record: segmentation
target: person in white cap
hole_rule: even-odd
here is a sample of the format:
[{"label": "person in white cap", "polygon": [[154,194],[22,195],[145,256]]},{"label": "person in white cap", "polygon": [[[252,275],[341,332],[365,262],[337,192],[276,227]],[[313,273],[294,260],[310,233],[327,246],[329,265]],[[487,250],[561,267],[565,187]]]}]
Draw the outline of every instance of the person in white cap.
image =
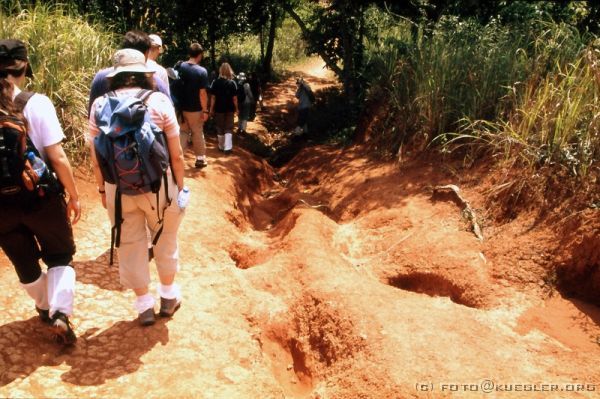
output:
[{"label": "person in white cap", "polygon": [[[90,147],[93,170],[103,205],[107,208],[113,227],[117,218],[116,214],[120,211],[120,244],[117,249],[119,264],[120,281],[123,286],[133,290],[136,296],[134,307],[137,311],[139,323],[145,327],[155,323],[155,299],[149,292],[150,276],[147,243],[146,226],[152,230],[152,234],[156,237],[161,227],[162,232],[154,247],[154,257],[160,281],[158,289],[160,297],[160,316],[171,317],[180,306],[182,298],[178,285],[174,282],[176,273],[179,269],[177,234],[184,212],[185,204],[182,198],[189,198],[189,190],[184,190],[184,164],[183,153],[179,139],[179,127],[174,108],[170,99],[164,93],[153,91],[145,98],[144,102],[152,122],[164,133],[171,166],[166,174],[167,182],[162,182],[158,192],[144,192],[134,195],[122,193],[120,197],[120,207],[116,207],[117,185],[105,182],[99,165],[94,146],[94,137],[105,133],[106,127],[102,125],[101,113],[107,101],[113,101],[114,97],[120,100],[139,95],[142,90],[152,90],[154,72],[147,67],[144,54],[134,49],[122,49],[117,51],[113,57],[113,69],[107,76],[110,81],[110,95],[97,98],[92,105],[90,114],[88,143]],[[168,190],[168,197],[179,199],[168,202],[164,190]]]},{"label": "person in white cap", "polygon": [[[78,193],[70,164],[61,144],[65,137],[54,107],[49,98],[41,94],[21,91],[20,87],[25,87],[26,76],[32,77],[26,48],[23,42],[12,39],[0,40],[0,115],[4,118],[16,117],[13,121],[27,122],[26,134],[34,147],[27,145],[27,151],[36,151],[43,162],[54,171],[68,196],[68,202],[60,185],[54,185],[54,177],[46,172],[40,176],[40,184],[44,179],[43,197],[37,189],[5,190],[4,181],[11,168],[6,168],[9,155],[6,150],[10,145],[8,132],[3,129],[1,148],[2,189],[0,189],[0,246],[13,264],[22,287],[35,302],[35,307],[42,321],[51,326],[59,342],[68,345],[75,343],[76,336],[68,317],[72,316],[75,288],[75,271],[71,264],[75,249],[72,227],[80,218],[81,210]],[[42,271],[39,262],[40,258],[48,266],[47,272]]]},{"label": "person in white cap", "polygon": [[[163,46],[162,39],[158,35],[154,34],[150,34],[149,37],[152,44],[149,51],[147,61],[147,65],[151,70],[155,71],[156,76],[164,82],[168,92],[169,84],[169,80],[168,75],[166,69],[157,62],[159,57],[163,52]],[[170,96],[170,92],[166,94]]]}]

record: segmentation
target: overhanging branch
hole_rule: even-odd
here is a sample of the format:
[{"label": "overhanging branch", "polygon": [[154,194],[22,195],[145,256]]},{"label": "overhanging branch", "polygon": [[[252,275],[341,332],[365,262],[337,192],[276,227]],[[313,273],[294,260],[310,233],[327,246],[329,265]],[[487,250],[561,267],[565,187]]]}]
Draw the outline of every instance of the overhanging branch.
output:
[{"label": "overhanging branch", "polygon": [[[303,33],[304,37],[310,37],[310,32],[304,22],[294,10],[290,4],[284,4],[284,8],[287,13],[293,18],[298,25]],[[341,68],[327,55],[323,49],[318,49],[317,53],[323,60],[326,64],[338,77],[343,78],[343,72]]]}]

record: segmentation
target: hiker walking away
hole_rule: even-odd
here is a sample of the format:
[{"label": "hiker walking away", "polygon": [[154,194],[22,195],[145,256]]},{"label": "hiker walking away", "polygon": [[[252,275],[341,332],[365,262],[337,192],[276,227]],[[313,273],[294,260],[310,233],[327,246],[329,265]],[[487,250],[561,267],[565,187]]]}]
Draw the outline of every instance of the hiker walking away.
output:
[{"label": "hiker walking away", "polygon": [[237,85],[233,79],[234,73],[231,67],[228,63],[222,63],[219,69],[219,76],[213,83],[210,89],[211,103],[210,115],[214,117],[217,133],[219,150],[228,153],[232,151],[233,147],[233,138],[232,136],[234,124],[234,114],[238,112]]},{"label": "hiker walking away", "polygon": [[297,126],[294,131],[294,135],[302,135],[308,133],[308,121],[309,113],[313,103],[315,102],[315,97],[313,92],[309,85],[305,82],[303,78],[298,78],[296,82],[297,88],[295,96],[298,100],[298,107]]},{"label": "hiker walking away", "polygon": [[[60,142],[65,138],[54,107],[49,98],[41,94],[22,91],[27,77],[33,77],[26,48],[23,42],[10,39],[0,41],[0,188],[0,246],[13,264],[22,287],[35,302],[35,306],[41,320],[50,326],[59,342],[70,346],[77,340],[69,319],[72,314],[75,286],[75,271],[71,264],[75,249],[72,227],[79,220],[81,213],[79,198],[71,167]],[[39,261],[40,257],[47,266],[47,272],[42,271]],[[65,189],[68,195],[67,202],[64,194]]]},{"label": "hiker walking away", "polygon": [[254,102],[254,98],[251,89],[250,85],[246,79],[245,73],[241,72],[238,76],[238,92],[237,96],[239,112],[238,115],[238,131],[241,133],[246,133],[247,123],[250,118],[252,106]]},{"label": "hiker walking away", "polygon": [[154,256],[160,281],[158,292],[160,296],[160,316],[169,317],[179,308],[182,298],[179,287],[174,281],[179,268],[177,234],[189,196],[189,191],[184,186],[184,167],[183,154],[179,140],[179,129],[174,108],[169,98],[162,93],[152,91],[152,71],[147,67],[142,53],[132,49],[123,49],[116,52],[113,58],[114,69],[108,76],[110,83],[110,92],[94,101],[89,121],[89,141],[94,173],[102,203],[107,209],[113,227],[111,237],[118,254],[120,282],[125,287],[133,290],[136,296],[134,304],[140,325],[147,326],[155,323],[155,299],[149,292],[150,276],[146,232],[146,224],[153,236]]},{"label": "hiker walking away", "polygon": [[[135,49],[144,53],[147,66],[149,61],[149,56],[152,46],[152,41],[149,35],[141,31],[133,30],[127,32],[124,36],[121,45],[121,49]],[[107,75],[111,73],[113,69],[111,66],[98,72],[93,79],[91,86],[88,104],[88,113],[92,104],[95,99],[104,95],[110,91],[110,84]],[[169,87],[155,74],[153,73],[154,85],[157,90],[170,97]],[[153,257],[153,249],[150,240],[150,234],[148,230],[148,239],[149,237],[148,248],[149,256]]]},{"label": "hiker walking away", "polygon": [[255,118],[258,106],[256,105],[260,106],[261,111],[263,107],[263,103],[261,83],[259,78],[257,72],[252,72],[249,74],[248,81],[253,96],[253,100],[249,120],[253,121]]},{"label": "hiker walking away", "polygon": [[167,70],[157,62],[159,57],[163,52],[163,46],[162,39],[158,35],[154,34],[147,35],[151,42],[151,46],[148,52],[147,61],[147,65],[150,70],[156,71],[154,76],[159,78],[164,84],[166,90],[166,94],[170,97],[169,77],[168,78]]},{"label": "hiker walking away", "polygon": [[[127,32],[124,36],[120,48],[123,49],[135,49],[143,53],[147,60],[152,43],[149,35],[144,32],[133,30]],[[112,72],[113,67],[108,67],[97,72],[92,81],[90,91],[88,103],[88,114],[95,99],[104,95],[110,90],[107,75]],[[170,96],[168,83],[166,84],[157,76],[153,76],[155,86],[157,90],[169,96]]]},{"label": "hiker walking away", "polygon": [[185,83],[179,103],[182,111],[184,121],[192,133],[192,138],[193,150],[196,158],[195,165],[196,168],[203,168],[207,166],[206,153],[206,146],[203,132],[204,124],[208,118],[208,96],[207,92],[208,84],[208,74],[205,68],[199,65],[203,57],[203,48],[199,43],[195,42],[190,45],[188,51],[189,59],[181,64],[179,68],[179,76]]}]

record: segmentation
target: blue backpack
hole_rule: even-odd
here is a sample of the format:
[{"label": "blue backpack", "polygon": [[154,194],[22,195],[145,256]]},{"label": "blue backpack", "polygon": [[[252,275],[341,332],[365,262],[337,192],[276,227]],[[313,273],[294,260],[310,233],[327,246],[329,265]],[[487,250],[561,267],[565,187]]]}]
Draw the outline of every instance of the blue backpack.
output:
[{"label": "blue backpack", "polygon": [[[153,123],[145,103],[146,99],[152,94],[152,90],[140,90],[135,96],[119,97],[114,92],[110,92],[105,95],[105,100],[96,111],[95,117],[100,133],[94,139],[95,153],[104,181],[117,185],[115,201],[115,224],[112,228],[111,235],[111,265],[113,246],[120,247],[120,228],[122,223],[121,200],[121,194],[134,195],[151,192],[156,193],[157,201],[157,214],[160,187],[164,184],[167,205],[171,202],[168,196],[167,181],[167,172],[169,165],[169,154],[164,133]],[[164,209],[162,217],[158,213],[161,226],[153,240],[153,245],[157,242],[162,230],[162,223],[164,216]]]}]

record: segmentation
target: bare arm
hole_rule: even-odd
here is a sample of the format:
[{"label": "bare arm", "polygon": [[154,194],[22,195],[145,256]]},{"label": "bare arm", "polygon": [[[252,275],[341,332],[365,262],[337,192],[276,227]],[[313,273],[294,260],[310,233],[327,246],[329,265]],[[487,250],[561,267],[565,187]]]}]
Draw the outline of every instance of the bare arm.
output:
[{"label": "bare arm", "polygon": [[180,141],[179,136],[172,137],[167,137],[167,143],[170,157],[171,161],[171,166],[178,189],[178,192],[182,190],[184,186],[184,159],[183,152]]},{"label": "bare arm", "polygon": [[204,123],[208,118],[208,97],[207,90],[205,89],[200,89],[200,93],[199,94],[200,98],[200,102],[202,107],[203,116],[202,116]]},{"label": "bare arm", "polygon": [[211,104],[209,113],[211,114],[209,115],[214,115],[215,109],[215,103],[216,99],[215,95],[210,94],[210,104]]},{"label": "bare arm", "polygon": [[50,164],[57,175],[59,180],[68,194],[67,211],[68,218],[72,218],[72,223],[75,224],[80,219],[81,213],[81,208],[79,202],[79,197],[70,163],[60,143],[58,143],[45,147],[45,150]]}]

